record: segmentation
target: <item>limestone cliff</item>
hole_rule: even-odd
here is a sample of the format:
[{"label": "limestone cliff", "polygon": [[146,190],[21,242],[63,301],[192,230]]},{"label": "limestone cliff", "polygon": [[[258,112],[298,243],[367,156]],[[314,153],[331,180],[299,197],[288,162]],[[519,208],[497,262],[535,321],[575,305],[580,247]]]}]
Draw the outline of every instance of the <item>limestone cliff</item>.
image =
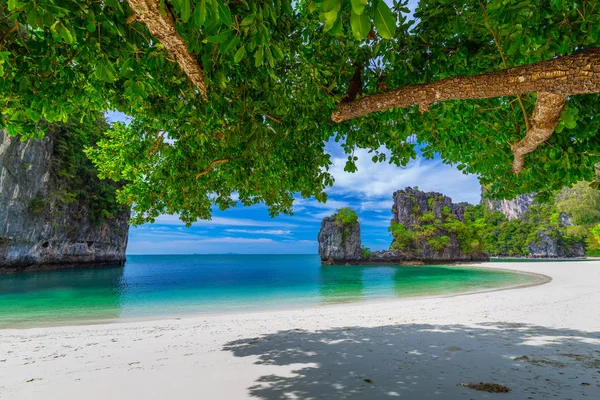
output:
[{"label": "limestone cliff", "polygon": [[390,250],[383,252],[375,252],[370,256],[373,261],[378,261],[385,258],[395,261],[420,261],[426,263],[453,262],[486,261],[490,258],[482,251],[480,241],[474,238],[460,236],[460,227],[458,223],[464,221],[465,210],[467,203],[453,203],[451,198],[435,192],[423,192],[409,187],[404,190],[396,191],[393,196],[394,202],[392,224],[392,232],[394,237]]},{"label": "limestone cliff", "polygon": [[[525,245],[521,249],[502,246],[496,255],[501,257],[506,256],[524,255],[545,258],[560,258],[585,257],[585,245],[582,239],[577,240],[565,235],[566,228],[572,226],[572,217],[568,213],[558,210],[555,203],[543,204],[538,204],[535,200],[534,194],[519,195],[514,200],[490,200],[485,198],[482,192],[482,203],[488,210],[501,212],[512,224],[520,223],[520,231],[528,232],[527,236],[523,241]],[[557,215],[555,223],[544,222],[544,215]],[[557,194],[557,198],[568,195],[568,190],[563,190]]]},{"label": "limestone cliff", "polygon": [[347,226],[336,220],[336,215],[328,217],[324,218],[321,224],[321,228],[318,235],[319,250],[319,254],[323,264],[335,264],[356,263],[362,260],[362,256],[360,230],[360,226],[358,220]]},{"label": "limestone cliff", "polygon": [[534,202],[534,194],[524,194],[518,196],[512,200],[493,200],[487,199],[482,196],[482,203],[490,210],[498,211],[505,215],[508,220],[519,219],[521,218]]},{"label": "limestone cliff", "polygon": [[[114,186],[106,188],[94,174],[90,163],[81,154],[81,147],[72,149],[79,137],[64,137],[72,133],[62,128],[51,129],[45,139],[20,142],[19,137],[10,137],[0,130],[0,273],[78,266],[107,265],[118,265],[124,263],[128,231],[129,210],[116,205],[112,211],[105,204],[114,204]],[[65,159],[64,148],[77,152],[77,163]],[[89,193],[86,189],[91,188],[100,188]],[[105,200],[112,195],[112,203]],[[99,193],[101,187],[106,192]]]}]

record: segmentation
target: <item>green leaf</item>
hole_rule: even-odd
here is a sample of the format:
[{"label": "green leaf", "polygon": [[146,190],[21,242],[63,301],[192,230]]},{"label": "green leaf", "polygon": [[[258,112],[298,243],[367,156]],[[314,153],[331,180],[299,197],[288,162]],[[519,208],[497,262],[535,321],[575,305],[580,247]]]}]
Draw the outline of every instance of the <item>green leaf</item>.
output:
[{"label": "green leaf", "polygon": [[370,32],[371,28],[371,22],[369,16],[366,14],[359,15],[352,11],[351,14],[351,19],[350,19],[353,35],[357,40],[364,40]]},{"label": "green leaf", "polygon": [[234,56],[234,61],[236,64],[240,62],[245,56],[246,54],[246,50],[244,45],[242,45],[236,52]]},{"label": "green leaf", "polygon": [[243,26],[247,26],[253,24],[255,20],[256,16],[257,15],[253,13],[248,15],[243,18],[240,25]]},{"label": "green leaf", "polygon": [[181,8],[180,11],[181,17],[183,22],[186,23],[188,22],[191,16],[191,9],[190,0],[179,0]]},{"label": "green leaf", "polygon": [[228,41],[221,44],[220,48],[223,53],[226,54],[233,50],[240,42],[240,39],[238,35],[234,36]]},{"label": "green leaf", "polygon": [[329,32],[331,34],[337,36],[341,36],[343,33],[343,29],[342,18],[340,17],[339,19],[338,17],[333,26]]},{"label": "green leaf", "polygon": [[321,11],[324,12],[328,12],[334,10],[336,11],[336,13],[340,11],[342,3],[342,0],[323,0],[322,4],[321,5]]},{"label": "green leaf", "polygon": [[213,4],[216,4],[216,6],[219,18],[224,24],[228,26],[232,26],[233,22],[230,10],[228,6],[224,4],[222,0],[212,0]]},{"label": "green leaf", "polygon": [[382,37],[386,39],[390,39],[394,36],[396,29],[396,17],[387,5],[383,0],[377,0],[375,4],[376,4],[373,17],[375,25],[377,29],[378,34]]},{"label": "green leaf", "polygon": [[62,26],[60,32],[60,34],[64,41],[68,44],[73,44],[75,41],[75,39],[71,32],[65,25],[61,24]]},{"label": "green leaf", "polygon": [[352,0],[352,9],[354,13],[358,15],[362,15],[364,11],[365,7],[367,3],[367,0]]},{"label": "green leaf", "polygon": [[95,75],[98,80],[110,82],[114,81],[116,73],[116,71],[107,56],[104,55],[101,59],[97,61]]},{"label": "green leaf", "polygon": [[207,11],[206,0],[201,0],[200,4],[197,6],[194,12],[194,17],[195,23],[197,27],[201,27],[205,22],[206,21]]},{"label": "green leaf", "polygon": [[324,24],[324,29],[323,27],[324,32],[326,32],[332,29],[337,19],[338,15],[338,11],[334,9],[333,10],[326,12],[321,13],[320,16],[321,20]]},{"label": "green leaf", "polygon": [[263,46],[258,46],[254,56],[255,60],[255,67],[258,67],[262,65],[264,58],[264,50]]},{"label": "green leaf", "polygon": [[229,29],[220,33],[217,35],[209,37],[206,39],[208,42],[215,43],[219,43],[227,41],[232,37],[235,31],[233,29]]}]

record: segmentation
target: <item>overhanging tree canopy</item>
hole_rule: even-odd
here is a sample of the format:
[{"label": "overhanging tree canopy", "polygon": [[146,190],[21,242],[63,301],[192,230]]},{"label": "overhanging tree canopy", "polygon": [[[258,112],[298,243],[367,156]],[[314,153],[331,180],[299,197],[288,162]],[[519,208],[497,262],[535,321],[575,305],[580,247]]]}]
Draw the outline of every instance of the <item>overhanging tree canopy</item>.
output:
[{"label": "overhanging tree canopy", "polygon": [[[420,3],[413,18],[403,1],[361,0],[298,1],[280,0],[111,0],[101,1],[62,0],[0,1],[0,90],[3,128],[27,138],[42,136],[46,122],[92,117],[96,111],[119,110],[134,118],[129,125],[115,124],[102,141],[88,151],[104,177],[127,182],[118,197],[135,208],[135,223],[151,220],[161,213],[180,213],[185,223],[209,217],[212,204],[225,209],[235,203],[230,196],[237,191],[242,204],[266,203],[272,214],[291,212],[294,193],[326,200],[325,188],[334,183],[327,170],[331,162],[323,147],[329,139],[342,140],[349,155],[346,170],[355,171],[354,147],[371,149],[374,162],[389,161],[401,166],[416,156],[415,143],[406,139],[415,134],[424,156],[431,157],[436,153],[466,172],[478,174],[492,197],[511,197],[522,192],[548,192],[594,177],[594,164],[599,162],[600,18],[598,1],[489,0],[485,1],[437,0]],[[392,156],[378,152],[385,145]]]}]

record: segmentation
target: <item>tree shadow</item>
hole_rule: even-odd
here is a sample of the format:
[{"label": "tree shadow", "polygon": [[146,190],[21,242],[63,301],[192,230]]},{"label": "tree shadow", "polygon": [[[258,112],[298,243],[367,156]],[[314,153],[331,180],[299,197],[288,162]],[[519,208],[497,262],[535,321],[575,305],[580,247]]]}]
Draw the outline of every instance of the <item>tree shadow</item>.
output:
[{"label": "tree shadow", "polygon": [[[248,389],[251,397],[262,399],[366,399],[395,398],[424,399],[428,398],[453,399],[505,398],[510,399],[600,399],[600,332],[586,332],[569,329],[557,329],[534,325],[496,322],[474,326],[454,325],[401,324],[376,327],[344,327],[317,331],[287,330],[259,337],[242,339],[227,343],[223,348],[237,357],[255,357],[257,365],[281,366],[281,374],[264,374]],[[475,391],[458,384],[468,382],[486,382],[504,384],[513,390],[508,395]]]}]

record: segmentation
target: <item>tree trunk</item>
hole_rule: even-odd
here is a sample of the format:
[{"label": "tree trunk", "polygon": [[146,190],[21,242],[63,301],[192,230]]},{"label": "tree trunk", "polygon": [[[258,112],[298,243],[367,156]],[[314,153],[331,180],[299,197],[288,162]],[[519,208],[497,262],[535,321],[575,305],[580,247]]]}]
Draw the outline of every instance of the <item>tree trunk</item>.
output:
[{"label": "tree trunk", "polygon": [[600,93],[600,47],[550,60],[481,75],[453,77],[430,83],[410,85],[402,88],[367,96],[351,102],[342,102],[332,114],[332,121],[340,122],[379,111],[399,107],[403,108],[417,104],[424,113],[432,103],[450,100],[479,99],[506,96],[514,96],[534,92],[544,92],[566,96],[579,94]]},{"label": "tree trunk", "polygon": [[207,101],[207,96],[204,75],[200,65],[195,57],[188,49],[187,45],[175,29],[175,25],[173,17],[165,5],[164,14],[161,12],[159,0],[127,0],[135,15],[132,21],[139,20],[146,24],[151,34],[163,44],[169,53],[174,57],[181,68],[199,91],[203,99]]},{"label": "tree trunk", "polygon": [[568,96],[543,92],[538,92],[536,105],[530,120],[531,125],[527,132],[525,137],[516,143],[511,144],[511,149],[514,155],[513,170],[517,174],[521,172],[524,166],[525,155],[533,151],[542,143],[550,138],[560,119],[560,115],[566,100]]}]

